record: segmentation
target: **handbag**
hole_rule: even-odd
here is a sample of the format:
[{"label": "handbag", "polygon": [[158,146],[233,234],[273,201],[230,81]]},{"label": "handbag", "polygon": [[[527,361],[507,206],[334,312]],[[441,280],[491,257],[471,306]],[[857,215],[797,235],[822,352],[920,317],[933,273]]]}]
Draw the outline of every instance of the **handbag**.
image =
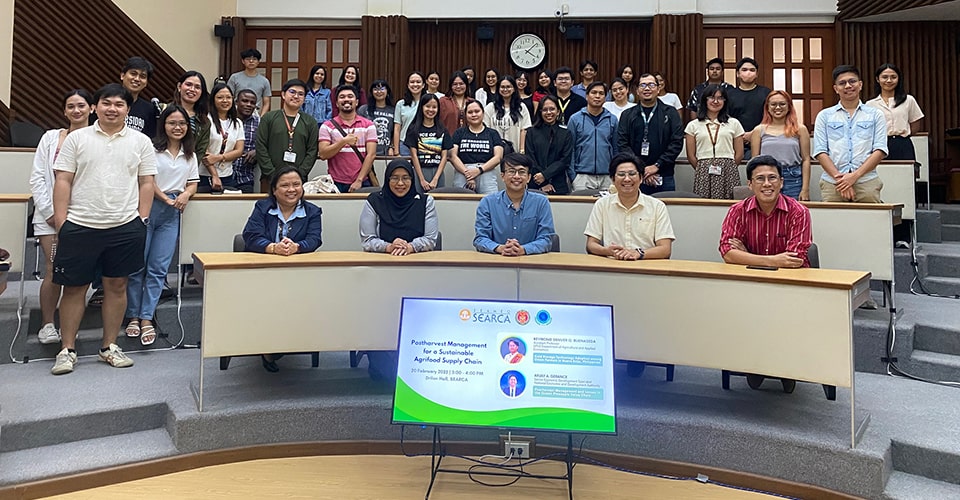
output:
[{"label": "handbag", "polygon": [[506,139],[502,139],[503,155],[505,156],[508,154],[514,153],[516,151],[512,142]]},{"label": "handbag", "polygon": [[[368,174],[368,178],[370,181],[372,186],[379,187],[380,183],[373,168],[372,167]],[[344,137],[348,135],[342,127],[333,119],[327,121],[332,124],[342,135]],[[362,165],[365,160],[364,156],[359,150],[356,145],[351,145],[351,150],[352,149],[359,159]]]}]

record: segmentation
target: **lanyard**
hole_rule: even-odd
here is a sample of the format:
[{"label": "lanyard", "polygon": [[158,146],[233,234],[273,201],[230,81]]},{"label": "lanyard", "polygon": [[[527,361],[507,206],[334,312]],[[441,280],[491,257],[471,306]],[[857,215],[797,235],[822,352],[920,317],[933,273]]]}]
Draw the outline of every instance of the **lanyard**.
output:
[{"label": "lanyard", "polygon": [[[223,125],[223,121],[221,119],[221,133],[222,141],[219,154],[222,155],[224,154],[227,144],[228,135],[227,126]],[[232,123],[229,124],[232,125]]]},{"label": "lanyard", "polygon": [[642,141],[644,143],[648,142],[649,129],[649,125],[655,112],[657,108],[658,104],[655,104],[649,114],[644,113],[643,107],[641,105],[641,115],[644,121],[644,133]]},{"label": "lanyard", "polygon": [[[716,158],[716,145],[718,140],[719,132],[721,127],[720,123],[707,122],[705,126],[707,130],[713,149],[713,157]],[[712,127],[713,126],[717,127],[711,132]]]},{"label": "lanyard", "polygon": [[284,122],[287,128],[288,132],[288,151],[293,151],[293,139],[295,130],[299,121],[300,114],[298,112],[293,121],[292,126],[289,122],[288,118],[284,113]]},{"label": "lanyard", "polygon": [[558,102],[560,110],[559,117],[561,122],[565,125],[565,111],[572,99],[572,96],[566,99],[566,102],[564,102],[564,99],[558,97]]}]

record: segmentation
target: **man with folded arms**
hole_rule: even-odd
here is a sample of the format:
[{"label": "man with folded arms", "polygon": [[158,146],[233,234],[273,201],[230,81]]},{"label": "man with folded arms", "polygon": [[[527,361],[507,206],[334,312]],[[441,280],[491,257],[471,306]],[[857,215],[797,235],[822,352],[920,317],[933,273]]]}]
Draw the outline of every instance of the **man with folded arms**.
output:
[{"label": "man with folded arms", "polygon": [[[768,155],[760,155],[750,160],[746,168],[748,184],[754,195],[731,206],[722,226],[719,250],[726,263],[757,266],[797,268],[810,266],[807,253],[812,241],[811,219],[809,210],[804,205],[790,197],[781,194],[783,183],[781,168],[776,159]],[[753,389],[758,389],[764,380],[764,375],[746,374],[748,385]],[[795,380],[780,378],[785,393],[792,393],[796,384]]]},{"label": "man with folded arms", "polygon": [[554,226],[552,212],[547,197],[541,193],[526,191],[533,162],[528,156],[518,153],[512,153],[505,156],[500,168],[506,189],[485,196],[479,203],[476,214],[474,247],[481,252],[499,254],[505,256],[519,256],[549,252],[554,234]]}]

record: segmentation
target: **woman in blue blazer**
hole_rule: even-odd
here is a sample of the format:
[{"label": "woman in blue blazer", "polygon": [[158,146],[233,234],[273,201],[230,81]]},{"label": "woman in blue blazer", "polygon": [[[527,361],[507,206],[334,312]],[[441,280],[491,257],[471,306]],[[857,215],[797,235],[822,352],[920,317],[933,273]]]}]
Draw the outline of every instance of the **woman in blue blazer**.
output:
[{"label": "woman in blue blazer", "polygon": [[303,185],[299,172],[293,167],[285,166],[276,172],[271,181],[270,195],[265,199],[258,201],[243,230],[243,236],[246,251],[286,256],[316,251],[321,245],[321,209],[312,203],[303,200]]}]

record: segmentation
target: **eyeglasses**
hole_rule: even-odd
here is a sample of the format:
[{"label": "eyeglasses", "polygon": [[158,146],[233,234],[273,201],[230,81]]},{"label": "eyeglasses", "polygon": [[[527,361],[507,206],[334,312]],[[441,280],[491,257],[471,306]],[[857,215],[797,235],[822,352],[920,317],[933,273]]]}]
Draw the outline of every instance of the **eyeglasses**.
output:
[{"label": "eyeglasses", "polygon": [[625,171],[617,172],[616,171],[615,176],[622,179],[628,177],[632,177],[630,178],[636,177],[640,174],[637,170],[633,170],[631,171]]},{"label": "eyeglasses", "polygon": [[723,102],[727,99],[726,98],[721,96],[711,96],[707,98],[708,101],[719,102]]},{"label": "eyeglasses", "polygon": [[378,87],[373,87],[373,89],[371,89],[375,92],[382,91],[386,92],[385,91],[388,89],[384,86],[376,86]]},{"label": "eyeglasses", "polygon": [[166,125],[172,128],[185,128],[188,126],[188,122],[184,121],[179,121],[175,122],[169,121],[165,123]]},{"label": "eyeglasses", "polygon": [[297,91],[293,89],[289,89],[286,93],[292,97],[298,98],[302,98],[305,97],[305,92],[299,91]]},{"label": "eyeglasses", "polygon": [[768,175],[766,176],[760,175],[753,177],[752,181],[761,184],[768,182],[773,184],[779,181],[781,177],[777,175]]},{"label": "eyeglasses", "polygon": [[773,102],[769,103],[769,108],[786,108],[788,105],[788,103],[782,102]]},{"label": "eyeglasses", "polygon": [[504,173],[506,176],[511,177],[520,176],[524,176],[528,175],[529,171],[525,169],[507,169]]},{"label": "eyeglasses", "polygon": [[851,79],[838,81],[837,80],[836,85],[840,87],[853,86],[854,86],[860,82],[860,80],[855,78]]},{"label": "eyeglasses", "polygon": [[398,183],[402,182],[404,183],[408,183],[412,181],[412,178],[409,176],[392,176],[388,178],[391,183]]},{"label": "eyeglasses", "polygon": [[642,89],[654,89],[658,87],[658,83],[641,83],[637,86]]}]

